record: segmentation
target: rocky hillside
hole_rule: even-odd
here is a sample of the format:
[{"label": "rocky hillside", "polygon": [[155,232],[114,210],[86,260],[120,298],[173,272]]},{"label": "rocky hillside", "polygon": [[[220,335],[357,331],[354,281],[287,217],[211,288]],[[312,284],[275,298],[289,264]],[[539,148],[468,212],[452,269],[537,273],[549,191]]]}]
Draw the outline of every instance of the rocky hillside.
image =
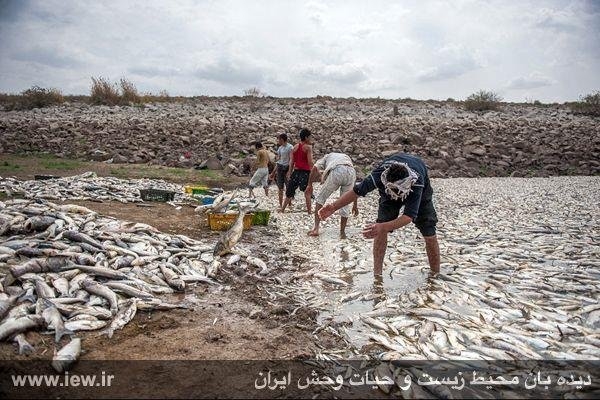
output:
[{"label": "rocky hillside", "polygon": [[343,151],[351,155],[363,173],[385,155],[401,150],[423,156],[435,177],[482,176],[502,176],[595,175],[600,172],[600,120],[571,114],[568,108],[559,105],[547,106],[504,104],[499,112],[475,113],[463,110],[460,103],[317,97],[308,99],[246,98],[196,98],[174,103],[160,103],[137,107],[104,107],[75,103],[56,107],[26,111],[0,111],[0,153],[49,152],[63,157],[104,160],[120,163],[148,163],[175,166],[193,166],[208,161],[212,168],[224,167],[234,173],[245,173],[244,163],[254,140],[261,140],[272,148],[278,132],[287,132],[295,143],[299,127],[307,127],[315,133],[315,151],[318,156],[330,151]]}]

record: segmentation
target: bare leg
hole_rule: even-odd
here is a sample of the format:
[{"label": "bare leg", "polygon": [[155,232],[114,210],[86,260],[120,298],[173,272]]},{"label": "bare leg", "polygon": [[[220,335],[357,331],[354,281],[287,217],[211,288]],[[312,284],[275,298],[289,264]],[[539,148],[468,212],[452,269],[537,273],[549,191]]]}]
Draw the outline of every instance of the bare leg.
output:
[{"label": "bare leg", "polygon": [[310,231],[308,233],[309,236],[318,236],[319,234],[320,219],[318,215],[318,211],[322,208],[322,204],[316,203],[315,208],[314,217],[315,225],[314,223],[314,228]]},{"label": "bare leg", "polygon": [[345,230],[347,225],[348,217],[341,217],[340,224],[340,237],[341,239],[345,239],[347,238]]},{"label": "bare leg", "polygon": [[279,205],[280,207],[281,208],[283,204],[283,197],[284,191],[281,189],[279,189],[278,192]]},{"label": "bare leg", "polygon": [[279,211],[282,212],[284,212],[287,206],[291,204],[292,198],[290,198],[286,197],[284,201],[282,206]]},{"label": "bare leg", "polygon": [[387,246],[387,241],[388,233],[386,232],[375,237],[373,245],[374,272],[374,276],[382,275],[383,263],[384,258]]},{"label": "bare leg", "polygon": [[311,214],[312,212],[312,202],[311,195],[312,195],[311,191],[305,191],[304,193],[306,204],[308,214]]},{"label": "bare leg", "polygon": [[265,186],[264,188],[265,194],[268,198],[268,186]]},{"label": "bare leg", "polygon": [[432,273],[440,273],[440,251],[437,236],[433,236],[425,236],[424,238],[426,246],[426,250],[430,267]]},{"label": "bare leg", "polygon": [[249,189],[249,197],[252,198],[254,197],[253,190],[253,189],[251,186]]}]

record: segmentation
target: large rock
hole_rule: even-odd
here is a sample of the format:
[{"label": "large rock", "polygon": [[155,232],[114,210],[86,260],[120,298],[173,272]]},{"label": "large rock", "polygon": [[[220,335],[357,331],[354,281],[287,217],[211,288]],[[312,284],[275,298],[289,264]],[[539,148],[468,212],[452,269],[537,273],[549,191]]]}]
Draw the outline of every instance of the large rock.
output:
[{"label": "large rock", "polygon": [[223,170],[224,168],[223,163],[218,158],[213,156],[209,158],[200,164],[200,169],[219,170]]}]

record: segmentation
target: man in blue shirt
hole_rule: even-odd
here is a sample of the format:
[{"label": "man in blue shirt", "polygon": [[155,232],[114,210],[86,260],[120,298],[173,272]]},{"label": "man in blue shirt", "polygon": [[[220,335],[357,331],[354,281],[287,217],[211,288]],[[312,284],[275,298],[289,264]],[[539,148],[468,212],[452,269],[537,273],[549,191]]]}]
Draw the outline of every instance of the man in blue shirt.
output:
[{"label": "man in blue shirt", "polygon": [[[437,217],[432,198],[433,192],[430,183],[425,163],[418,157],[403,153],[398,153],[386,159],[376,168],[359,184],[332,203],[325,206],[319,210],[319,217],[324,220],[337,210],[374,190],[378,189],[380,197],[377,221],[373,224],[366,226],[362,232],[364,237],[368,239],[373,239],[374,274],[381,277],[388,233],[396,229],[403,227],[412,222],[417,226],[424,238],[430,267],[433,273],[438,273],[440,268],[440,255],[436,232]],[[404,207],[403,215],[399,215],[402,207]]]},{"label": "man in blue shirt", "polygon": [[287,180],[286,176],[289,169],[291,154],[293,147],[292,145],[288,143],[288,137],[286,133],[281,133],[278,137],[278,145],[276,161],[276,167],[269,176],[271,180],[275,179],[278,189],[279,206],[282,207],[283,201],[283,197],[287,184]]}]

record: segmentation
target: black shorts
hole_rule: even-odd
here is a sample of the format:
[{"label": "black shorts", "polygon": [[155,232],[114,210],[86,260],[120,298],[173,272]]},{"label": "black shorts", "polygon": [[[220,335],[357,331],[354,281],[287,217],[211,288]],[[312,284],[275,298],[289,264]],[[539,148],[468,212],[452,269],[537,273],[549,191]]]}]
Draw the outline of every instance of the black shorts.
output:
[{"label": "black shorts", "polygon": [[283,190],[285,185],[287,182],[286,175],[288,171],[289,166],[285,166],[278,164],[277,163],[276,170],[276,181],[277,187],[281,190]]},{"label": "black shorts", "polygon": [[304,192],[307,188],[310,171],[300,170],[294,170],[291,175],[290,179],[287,184],[286,191],[286,197],[293,198],[295,194],[296,189],[300,188],[299,189]]},{"label": "black shorts", "polygon": [[[429,200],[421,203],[419,207],[418,216],[412,221],[420,231],[424,237],[436,235],[437,215],[432,199]],[[380,197],[378,212],[377,223],[387,222],[398,218],[401,207],[398,202],[384,199]]]}]

